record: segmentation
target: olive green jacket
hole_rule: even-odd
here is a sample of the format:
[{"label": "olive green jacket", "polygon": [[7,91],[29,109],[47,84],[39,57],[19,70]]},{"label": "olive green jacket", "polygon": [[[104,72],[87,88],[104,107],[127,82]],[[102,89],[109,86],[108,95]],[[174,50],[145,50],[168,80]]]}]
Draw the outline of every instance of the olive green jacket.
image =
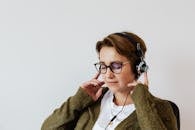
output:
[{"label": "olive green jacket", "polygon": [[[132,95],[136,110],[131,114],[116,127],[115,130],[177,130],[177,125],[175,116],[171,106],[168,101],[157,98],[150,94],[146,86],[142,84],[138,84],[135,88]],[[101,100],[103,96],[97,101],[93,101],[91,97],[85,92],[80,88],[75,95],[71,97],[59,108],[54,111],[44,122],[42,126],[41,130],[91,130],[93,127],[98,117],[100,110]]]}]

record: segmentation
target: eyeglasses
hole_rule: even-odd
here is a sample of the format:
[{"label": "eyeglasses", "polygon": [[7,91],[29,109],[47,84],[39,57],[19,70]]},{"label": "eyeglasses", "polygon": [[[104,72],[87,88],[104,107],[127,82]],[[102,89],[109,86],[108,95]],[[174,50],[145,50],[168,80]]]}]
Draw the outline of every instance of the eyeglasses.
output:
[{"label": "eyeglasses", "polygon": [[108,66],[101,62],[97,63],[94,64],[97,71],[101,73],[101,74],[105,74],[107,72],[107,68],[111,68],[109,69],[114,73],[119,74],[121,72],[122,68],[125,64],[129,63],[129,61],[125,62],[111,62],[109,66]]}]

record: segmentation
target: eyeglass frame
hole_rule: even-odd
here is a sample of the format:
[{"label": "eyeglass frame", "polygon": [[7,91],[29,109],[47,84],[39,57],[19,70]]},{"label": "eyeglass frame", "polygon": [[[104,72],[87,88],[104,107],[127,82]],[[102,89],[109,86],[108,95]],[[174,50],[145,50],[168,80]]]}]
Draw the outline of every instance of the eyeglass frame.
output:
[{"label": "eyeglass frame", "polygon": [[[104,73],[101,72],[101,68],[100,70],[96,65],[100,65],[100,67],[102,62],[94,63],[94,65],[97,71],[101,73],[102,74],[106,74],[107,72],[107,68],[110,68],[111,71],[116,74],[120,74],[124,65],[128,63],[130,63],[130,61],[122,62],[118,61],[114,61],[110,63],[111,64],[107,66],[106,64],[102,64],[106,67],[106,69]],[[120,68],[120,72],[117,72],[119,73],[114,72],[112,66],[110,65],[114,63],[120,63],[121,67]]]}]

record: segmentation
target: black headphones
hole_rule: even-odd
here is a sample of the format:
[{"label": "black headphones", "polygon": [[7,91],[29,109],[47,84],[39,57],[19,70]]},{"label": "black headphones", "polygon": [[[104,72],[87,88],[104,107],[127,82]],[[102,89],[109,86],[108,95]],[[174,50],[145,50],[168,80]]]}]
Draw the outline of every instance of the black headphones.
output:
[{"label": "black headphones", "polygon": [[148,66],[144,60],[144,55],[142,50],[140,46],[140,43],[136,42],[133,38],[130,38],[132,37],[125,32],[121,32],[123,33],[114,33],[114,34],[125,38],[129,40],[127,41],[129,41],[133,44],[136,49],[136,53],[135,51],[136,54],[139,58],[138,62],[136,64],[136,69],[139,77],[143,72],[147,72],[148,68]]}]

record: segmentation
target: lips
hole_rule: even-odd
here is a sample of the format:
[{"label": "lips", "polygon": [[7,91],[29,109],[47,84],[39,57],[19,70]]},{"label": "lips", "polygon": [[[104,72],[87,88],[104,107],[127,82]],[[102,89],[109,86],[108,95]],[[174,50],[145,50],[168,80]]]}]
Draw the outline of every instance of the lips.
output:
[{"label": "lips", "polygon": [[117,81],[107,81],[108,84],[112,84],[119,83]]}]

